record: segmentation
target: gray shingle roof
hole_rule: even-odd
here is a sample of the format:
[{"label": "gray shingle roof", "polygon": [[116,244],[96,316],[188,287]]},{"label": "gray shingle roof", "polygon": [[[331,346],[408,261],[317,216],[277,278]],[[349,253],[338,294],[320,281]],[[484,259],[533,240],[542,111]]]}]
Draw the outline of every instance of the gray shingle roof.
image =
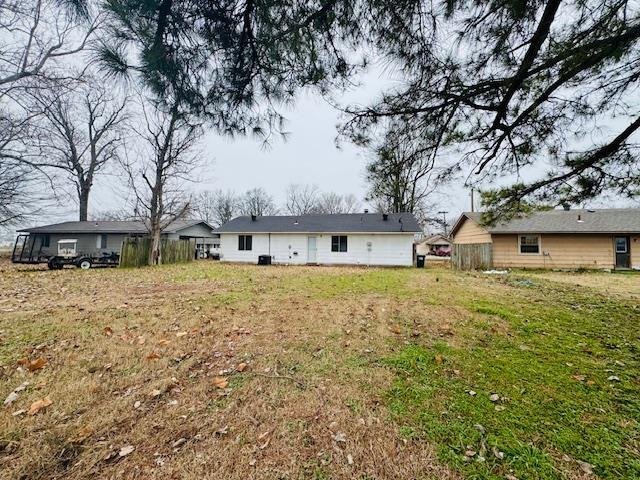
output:
[{"label": "gray shingle roof", "polygon": [[[148,231],[144,221],[72,221],[18,230],[21,232],[36,233],[119,233],[125,234],[134,233],[145,233]],[[201,223],[207,223],[200,220],[176,220],[163,229],[163,233],[174,233],[191,226]],[[213,226],[209,226],[213,231]]]},{"label": "gray shingle roof", "polygon": [[214,231],[218,233],[402,233],[400,232],[411,233],[422,231],[414,215],[410,213],[402,213],[388,214],[388,219],[384,220],[382,214],[374,213],[360,214],[315,214],[296,216],[257,216],[255,221],[249,216],[236,217]]},{"label": "gray shingle roof", "polygon": [[[526,217],[512,220],[505,223],[500,223],[493,226],[485,227],[491,234],[521,233],[640,233],[640,209],[634,208],[621,208],[619,209],[591,209],[553,210],[538,212]],[[481,212],[465,212],[463,215],[480,224]]]}]

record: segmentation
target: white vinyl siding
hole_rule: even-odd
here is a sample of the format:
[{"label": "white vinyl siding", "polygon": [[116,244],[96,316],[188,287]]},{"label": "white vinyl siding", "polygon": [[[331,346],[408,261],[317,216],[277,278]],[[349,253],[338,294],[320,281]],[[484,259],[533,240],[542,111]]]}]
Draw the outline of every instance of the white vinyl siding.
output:
[{"label": "white vinyl siding", "polygon": [[257,263],[259,255],[271,255],[273,263],[288,264],[308,264],[308,236],[315,236],[317,240],[317,263],[327,265],[338,264],[397,266],[411,266],[413,262],[413,233],[384,234],[340,234],[347,237],[347,251],[332,251],[332,240],[333,234],[313,233],[307,234],[276,234],[252,233],[252,251],[239,251],[238,246],[238,234],[222,233],[221,238],[221,261]]}]

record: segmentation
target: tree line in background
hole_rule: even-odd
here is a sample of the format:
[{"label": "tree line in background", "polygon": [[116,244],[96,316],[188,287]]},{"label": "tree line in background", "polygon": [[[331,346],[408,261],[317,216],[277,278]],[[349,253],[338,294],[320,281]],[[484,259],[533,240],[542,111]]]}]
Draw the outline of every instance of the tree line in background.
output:
[{"label": "tree line in background", "polygon": [[274,215],[279,214],[292,215],[354,213],[361,211],[361,204],[353,194],[342,195],[332,192],[321,192],[317,186],[293,184],[287,188],[285,202],[282,207],[278,207],[271,196],[261,187],[252,189],[240,195],[234,192],[219,190],[202,192],[192,198],[192,207],[193,215],[219,226],[239,215]]},{"label": "tree line in background", "polygon": [[[428,221],[434,190],[459,176],[482,190],[487,222],[549,206],[580,203],[607,193],[634,198],[640,191],[636,136],[640,123],[635,87],[639,76],[640,17],[634,2],[586,0],[581,2],[496,0],[451,2],[367,0],[209,0],[198,2],[183,0],[109,0],[1,0],[0,11],[0,226],[15,224],[52,197],[75,196],[81,219],[88,216],[87,207],[96,178],[116,167],[126,173],[132,211],[146,220],[156,241],[163,225],[193,208],[185,192],[193,166],[199,162],[198,141],[207,129],[233,136],[252,134],[267,141],[283,132],[279,107],[295,101],[298,91],[311,89],[324,95],[343,90],[373,59],[382,58],[397,71],[401,80],[368,105],[344,106],[339,135],[371,152],[367,169],[368,199],[381,211],[411,210]],[[352,199],[337,199],[308,187],[295,187],[283,210],[294,212],[348,210]],[[266,211],[271,207],[264,195],[245,195],[240,202],[235,197],[219,207],[231,211]]]},{"label": "tree line in background", "polygon": [[[262,186],[250,189],[243,193],[239,193],[229,190],[208,190],[189,195],[188,207],[180,216],[204,220],[215,226],[219,226],[238,216],[261,215],[290,215],[355,213],[363,211],[361,202],[352,194],[343,195],[332,192],[322,192],[316,185],[291,184],[286,191],[286,198],[284,204],[279,206],[271,195]],[[90,218],[94,220],[127,220],[140,218],[136,210],[126,209],[95,212]]]}]

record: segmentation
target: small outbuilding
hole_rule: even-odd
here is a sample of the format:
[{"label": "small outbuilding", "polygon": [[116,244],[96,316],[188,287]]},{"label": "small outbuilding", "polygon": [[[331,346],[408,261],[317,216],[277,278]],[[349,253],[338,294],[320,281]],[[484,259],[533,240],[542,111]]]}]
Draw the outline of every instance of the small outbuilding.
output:
[{"label": "small outbuilding", "polygon": [[257,263],[261,256],[267,257],[272,263],[288,264],[363,265],[398,266],[411,266],[413,262],[413,249],[414,237],[421,229],[414,215],[409,213],[361,213],[355,214],[315,214],[295,216],[243,216],[235,218],[214,231],[220,235],[220,257],[221,261]]},{"label": "small outbuilding", "polygon": [[466,212],[461,215],[452,229],[453,249],[453,264],[473,266],[473,261],[463,256],[480,254],[490,261],[482,267],[509,268],[549,268],[572,269],[582,268],[599,269],[640,269],[640,209],[632,208],[617,209],[549,210],[489,226],[482,225],[480,212]]}]

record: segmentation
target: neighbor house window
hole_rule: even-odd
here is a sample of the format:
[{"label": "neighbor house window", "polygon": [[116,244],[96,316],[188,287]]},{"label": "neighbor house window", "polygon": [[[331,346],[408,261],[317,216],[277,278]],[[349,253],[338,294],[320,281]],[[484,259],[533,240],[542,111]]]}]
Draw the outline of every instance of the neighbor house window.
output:
[{"label": "neighbor house window", "polygon": [[627,253],[627,243],[626,238],[622,237],[617,237],[615,243],[616,253]]},{"label": "neighbor house window", "polygon": [[332,236],[331,251],[334,252],[347,252],[347,236]]},{"label": "neighbor house window", "polygon": [[252,249],[252,236],[250,235],[239,235],[238,240],[238,250],[243,251],[251,251]]},{"label": "neighbor house window", "polygon": [[46,234],[48,235],[43,235],[42,240],[42,247],[50,247],[50,235]]},{"label": "neighbor house window", "polygon": [[99,234],[97,238],[97,248],[102,249],[106,249],[107,247],[107,235],[105,234]]},{"label": "neighbor house window", "polygon": [[540,236],[520,236],[519,241],[520,254],[540,254]]}]

